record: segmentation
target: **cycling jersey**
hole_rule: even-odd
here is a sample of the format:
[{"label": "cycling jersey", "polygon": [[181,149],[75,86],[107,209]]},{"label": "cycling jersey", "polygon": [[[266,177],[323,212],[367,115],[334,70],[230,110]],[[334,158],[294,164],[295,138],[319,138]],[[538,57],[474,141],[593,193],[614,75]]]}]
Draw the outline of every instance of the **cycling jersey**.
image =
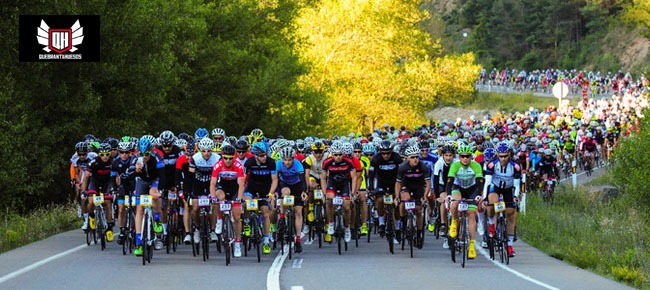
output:
[{"label": "cycling jersey", "polygon": [[189,193],[192,198],[196,198],[202,195],[208,195],[210,191],[210,182],[213,175],[213,171],[214,167],[220,159],[220,154],[212,153],[210,157],[207,159],[204,158],[201,152],[196,152],[191,158],[188,162],[188,168],[194,168],[194,178],[191,183],[192,183],[191,192]]},{"label": "cycling jersey", "polygon": [[475,161],[470,161],[470,165],[464,167],[460,161],[454,161],[451,165],[448,175],[449,178],[454,178],[453,184],[448,184],[447,192],[451,191],[450,185],[454,185],[463,189],[467,189],[472,187],[476,185],[477,178],[482,178],[483,176],[481,165]]},{"label": "cycling jersey", "polygon": [[118,158],[113,161],[111,165],[111,170],[110,175],[113,180],[117,177],[120,177],[119,195],[118,199],[122,199],[124,194],[133,190],[134,186],[132,181],[128,180],[126,172],[135,157],[130,156],[125,160],[120,159],[122,158]]},{"label": "cycling jersey", "polygon": [[321,174],[323,171],[322,166],[325,159],[324,156],[319,162],[313,154],[310,154],[303,162],[303,167],[310,170],[310,176],[315,178],[316,180],[320,180]]},{"label": "cycling jersey", "polygon": [[110,193],[107,191],[111,190],[114,184],[111,180],[111,161],[104,162],[98,157],[91,161],[86,169],[86,172],[91,173],[87,189],[89,194],[95,193],[98,191],[104,193]]},{"label": "cycling jersey", "polygon": [[514,185],[514,179],[521,179],[521,168],[518,164],[511,160],[504,166],[502,166],[499,160],[494,160],[493,162],[489,162],[486,166],[485,175],[491,175],[492,179],[491,184],[498,188],[504,188],[502,189],[512,188]]},{"label": "cycling jersey", "polygon": [[248,177],[247,186],[245,191],[259,197],[265,197],[265,195],[270,192],[272,181],[272,175],[277,174],[276,163],[270,158],[266,158],[265,163],[259,163],[255,157],[253,157],[248,159],[244,165],[245,171]]},{"label": "cycling jersey", "polygon": [[367,188],[367,180],[368,174],[367,172],[370,166],[370,159],[366,156],[361,156],[360,159],[359,158],[362,167],[361,174],[361,179],[360,190],[366,190]]},{"label": "cycling jersey", "polygon": [[[380,188],[391,192],[394,190],[394,186],[397,178],[398,167],[402,162],[402,160],[398,153],[391,152],[391,157],[386,161],[381,154],[377,154],[372,158],[371,163],[371,167],[369,179],[370,183],[368,186],[368,190],[372,190],[376,188]],[[376,186],[374,186],[374,180],[376,176]]]},{"label": "cycling jersey", "polygon": [[426,181],[430,179],[431,174],[428,167],[424,162],[420,161],[417,165],[413,166],[406,159],[398,168],[398,172],[396,182],[399,182],[403,189],[404,187],[408,192],[413,194],[412,198],[418,201],[423,195],[425,191]]},{"label": "cycling jersey", "polygon": [[176,165],[175,182],[177,189],[182,190],[189,194],[192,190],[194,178],[194,173],[189,172],[190,163],[189,160],[193,157],[186,155],[182,155],[177,159]]},{"label": "cycling jersey", "polygon": [[226,195],[228,199],[235,197],[237,197],[238,191],[238,178],[244,178],[244,171],[243,166],[238,160],[233,160],[231,166],[227,167],[223,159],[221,159],[214,165],[211,177],[217,179],[217,189],[222,189]]},{"label": "cycling jersey", "polygon": [[584,151],[593,152],[595,152],[597,147],[596,144],[596,142],[592,139],[586,139],[582,142],[581,146]]},{"label": "cycling jersey", "polygon": [[165,170],[165,184],[160,184],[160,188],[171,189],[175,188],[175,174],[176,166],[177,159],[183,154],[180,148],[174,145],[171,149],[170,153],[165,153],[163,149],[159,151],[163,153],[162,157]]},{"label": "cycling jersey", "polygon": [[301,182],[301,174],[304,178],[304,169],[301,163],[298,160],[294,159],[292,165],[290,168],[286,168],[282,160],[277,161],[275,166],[277,170],[278,176],[280,181],[288,185],[295,185]]},{"label": "cycling jersey", "polygon": [[331,157],[324,161],[323,166],[323,170],[328,173],[327,182],[327,189],[326,189],[328,193],[336,193],[338,190],[342,196],[349,196],[350,190],[351,174],[356,174],[356,170],[352,160],[348,158],[344,157],[339,163],[335,161],[334,157]]},{"label": "cycling jersey", "polygon": [[447,177],[450,167],[451,163],[449,164],[445,163],[444,159],[440,158],[434,166],[434,170],[433,174],[434,178],[432,184],[436,197],[440,197],[440,193],[445,192],[446,188]]},{"label": "cycling jersey", "polygon": [[547,174],[551,176],[554,176],[556,168],[556,159],[553,157],[547,158],[549,157],[545,157],[541,159],[539,163],[539,167],[541,174]]}]

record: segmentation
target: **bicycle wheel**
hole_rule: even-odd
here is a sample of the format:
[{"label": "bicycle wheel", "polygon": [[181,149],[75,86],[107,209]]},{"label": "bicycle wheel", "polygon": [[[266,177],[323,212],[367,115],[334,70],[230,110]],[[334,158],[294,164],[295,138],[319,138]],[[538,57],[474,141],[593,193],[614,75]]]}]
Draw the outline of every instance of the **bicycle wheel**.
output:
[{"label": "bicycle wheel", "polygon": [[436,240],[438,240],[440,236],[440,230],[442,226],[441,220],[441,216],[442,212],[440,210],[440,203],[436,200],[434,203],[434,220],[434,233]]},{"label": "bicycle wheel", "polygon": [[413,216],[409,216],[407,224],[407,237],[409,245],[410,251],[410,257],[413,258],[414,238],[415,227],[414,223]]},{"label": "bicycle wheel", "polygon": [[355,247],[357,247],[358,249],[359,243],[359,238],[361,230],[361,213],[360,204],[357,202],[355,205],[355,212],[356,216],[355,223],[355,227],[353,232],[355,241]]},{"label": "bicycle wheel", "polygon": [[148,254],[149,249],[147,245],[148,243],[149,235],[149,231],[147,230],[149,225],[149,220],[147,217],[147,213],[145,212],[142,225],[141,241],[142,251],[142,265],[146,265]]},{"label": "bicycle wheel", "polygon": [[504,247],[503,234],[502,227],[503,229],[503,218],[501,214],[499,214],[496,224],[496,230],[495,243],[498,245],[497,250],[499,253],[499,258],[501,263],[504,263],[505,256],[507,255],[506,250]]},{"label": "bicycle wheel", "polygon": [[460,236],[458,237],[461,241],[462,245],[461,249],[462,253],[461,254],[462,256],[461,265],[464,269],[467,258],[468,248],[469,239],[467,235],[467,220],[464,216],[460,218],[459,225],[459,230]]},{"label": "bicycle wheel", "polygon": [[222,232],[224,243],[224,250],[226,258],[226,266],[228,266],[231,262],[231,254],[232,256],[231,247],[231,241],[232,243],[231,237],[232,235],[230,225],[230,217],[228,216],[224,216],[223,223],[223,228]]},{"label": "bicycle wheel", "polygon": [[287,224],[287,231],[288,257],[290,261],[292,258],[293,247],[292,246],[294,242],[294,220],[292,212],[292,210],[288,210],[286,218]]},{"label": "bicycle wheel", "polygon": [[155,235],[153,225],[153,214],[150,210],[147,215],[148,219],[148,228],[147,226],[148,234],[148,238],[146,246],[148,249],[147,254],[148,252],[147,259],[147,263],[150,263],[153,256],[154,248],[154,241]]},{"label": "bicycle wheel", "polygon": [[168,231],[166,236],[165,234],[165,242],[166,254],[169,254],[172,249],[172,245],[174,234],[174,225],[173,214],[172,209],[170,204],[167,213],[168,221],[167,219],[168,227]]},{"label": "bicycle wheel", "polygon": [[253,215],[251,218],[251,224],[250,222],[251,230],[251,241],[252,245],[256,248],[257,260],[259,264],[261,261],[260,245],[262,236],[261,229],[259,224],[257,215]]},{"label": "bicycle wheel", "polygon": [[177,247],[181,241],[181,239],[183,236],[183,234],[179,225],[179,215],[178,213],[175,209],[172,215],[172,220],[173,224],[171,228],[171,232],[173,233],[172,242],[172,251],[176,253]]},{"label": "bicycle wheel", "polygon": [[502,231],[501,237],[502,235],[503,253],[506,265],[509,265],[509,257],[507,249],[508,247],[508,242],[507,225],[507,221],[505,217],[504,215],[502,218],[502,227],[501,231]]},{"label": "bicycle wheel", "polygon": [[106,224],[105,220],[105,216],[102,210],[98,210],[97,213],[98,213],[97,218],[97,231],[100,238],[100,240],[101,250],[104,251],[106,247],[106,238],[104,226]]},{"label": "bicycle wheel", "polygon": [[286,225],[284,219],[282,218],[283,219],[278,219],[278,225],[276,241],[277,239],[280,243],[281,254],[284,255],[285,234],[285,230]]},{"label": "bicycle wheel", "polygon": [[317,234],[319,248],[322,248],[322,245],[323,241],[322,241],[324,229],[324,224],[322,216],[322,209],[320,204],[316,204],[314,207],[314,214],[315,218],[314,222],[316,230],[315,231],[316,236]]},{"label": "bicycle wheel", "polygon": [[343,229],[341,213],[340,211],[336,213],[335,224],[335,233],[337,241],[338,249],[338,254],[342,256],[342,241],[343,239],[342,234],[344,230]]},{"label": "bicycle wheel", "polygon": [[[374,218],[373,208],[372,203],[368,203],[367,208],[367,214],[368,218],[367,223],[368,230],[367,237],[367,243],[370,243],[370,238],[374,228],[375,228],[376,221]],[[367,199],[370,201],[370,198]]]},{"label": "bicycle wheel", "polygon": [[386,239],[388,243],[389,247],[389,252],[394,255],[394,243],[393,243],[395,231],[394,233],[394,222],[393,218],[392,209],[389,205],[386,208]]},{"label": "bicycle wheel", "polygon": [[209,233],[208,228],[209,230],[209,224],[210,224],[208,220],[209,218],[205,213],[201,213],[200,217],[201,221],[200,240],[203,260],[204,262],[209,259]]},{"label": "bicycle wheel", "polygon": [[401,248],[403,252],[405,249],[407,237],[407,226],[406,219],[404,218],[400,218],[401,229],[400,232],[400,238]]}]

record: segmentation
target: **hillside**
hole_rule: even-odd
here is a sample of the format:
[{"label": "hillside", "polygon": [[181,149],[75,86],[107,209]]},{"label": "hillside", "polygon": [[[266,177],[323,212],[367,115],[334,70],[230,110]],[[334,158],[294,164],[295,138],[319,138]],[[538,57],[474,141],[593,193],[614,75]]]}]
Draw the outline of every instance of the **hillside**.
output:
[{"label": "hillside", "polygon": [[570,69],[574,68],[607,71],[616,71],[620,69],[637,73],[649,71],[650,63],[647,19],[650,8],[642,1],[592,1],[570,0],[432,0],[423,2],[422,7],[430,13],[432,20],[422,24],[433,37],[441,37],[445,53],[473,52],[477,57],[477,61],[485,67],[515,67],[527,69],[554,67]]}]

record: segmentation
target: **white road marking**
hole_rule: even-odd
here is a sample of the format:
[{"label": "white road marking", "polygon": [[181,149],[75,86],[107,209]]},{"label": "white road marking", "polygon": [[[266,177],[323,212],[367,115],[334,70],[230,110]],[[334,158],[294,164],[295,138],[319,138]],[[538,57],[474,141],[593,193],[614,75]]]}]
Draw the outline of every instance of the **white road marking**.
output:
[{"label": "white road marking", "polygon": [[[289,252],[289,246],[285,244],[284,249],[284,254],[279,253],[276,257],[267,274],[267,290],[280,290],[280,282],[279,278],[283,263],[287,257]],[[301,233],[301,240],[305,235]]]},{"label": "white road marking", "polygon": [[481,247],[477,247],[479,252],[489,261],[491,262],[500,268],[509,272],[517,276],[518,277],[548,289],[556,290],[560,290],[557,288],[530,277],[510,268],[495,260],[490,259],[489,254]]},{"label": "white road marking", "polygon": [[293,259],[292,268],[301,268],[301,265],[303,260],[302,258],[299,258],[294,260]]},{"label": "white road marking", "polygon": [[39,267],[47,263],[62,257],[78,251],[86,247],[87,247],[86,243],[79,246],[58,254],[49,257],[18,270],[4,276],[0,278],[0,283],[3,283],[20,275],[30,271]]},{"label": "white road marking", "polygon": [[293,286],[292,285],[291,290],[304,290],[303,286]]}]

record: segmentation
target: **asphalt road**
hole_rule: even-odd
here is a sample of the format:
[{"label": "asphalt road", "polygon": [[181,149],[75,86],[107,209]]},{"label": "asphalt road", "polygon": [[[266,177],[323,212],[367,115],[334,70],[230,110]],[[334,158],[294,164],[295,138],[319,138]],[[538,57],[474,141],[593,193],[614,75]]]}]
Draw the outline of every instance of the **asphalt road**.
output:
[{"label": "asphalt road", "polygon": [[204,263],[200,257],[192,257],[191,247],[182,245],[176,253],[167,254],[163,251],[155,252],[152,263],[142,267],[141,259],[132,255],[122,256],[121,247],[111,242],[103,253],[97,245],[86,246],[85,237],[80,230],[74,230],[4,253],[0,255],[0,289],[178,289],[182,288],[203,289],[386,289],[394,288],[453,289],[472,287],[486,287],[490,289],[628,289],[629,287],[550,257],[520,240],[515,243],[517,255],[508,266],[488,260],[486,251],[479,250],[477,259],[468,261],[465,268],[451,262],[448,250],[442,248],[442,239],[436,241],[432,234],[427,233],[423,250],[415,250],[415,258],[410,258],[407,250],[396,249],[395,254],[389,254],[386,240],[373,235],[370,243],[364,242],[357,248],[351,243],[348,251],[339,256],[335,244],[326,244],[320,250],[316,243],[305,242],[303,253],[290,260],[276,251],[263,257],[259,264],[254,257],[236,258],[230,266],[225,266],[225,257],[213,250],[211,259]]}]

